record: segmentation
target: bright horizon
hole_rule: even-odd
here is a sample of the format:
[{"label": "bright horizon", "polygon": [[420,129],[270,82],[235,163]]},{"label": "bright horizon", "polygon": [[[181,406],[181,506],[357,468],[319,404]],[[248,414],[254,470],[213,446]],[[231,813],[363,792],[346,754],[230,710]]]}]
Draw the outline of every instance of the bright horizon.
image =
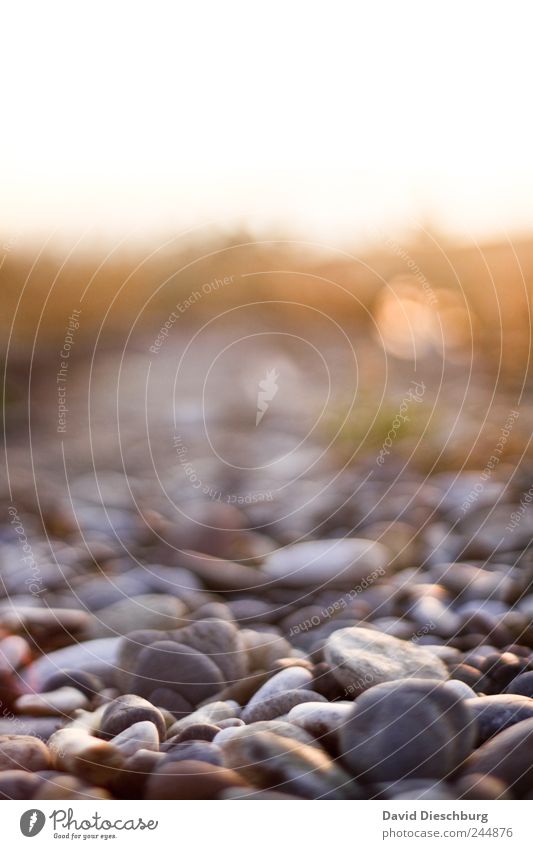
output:
[{"label": "bright horizon", "polygon": [[86,7],[86,19],[80,27],[80,5],[54,1],[4,5],[2,12],[2,133],[0,137],[0,239],[77,238],[83,231],[98,241],[151,237],[211,224],[226,229],[243,225],[258,232],[274,227],[301,238],[357,243],[373,238],[378,230],[398,230],[431,222],[446,232],[482,237],[530,230],[533,224],[533,180],[530,96],[533,62],[529,43],[533,13],[527,3],[510,3],[504,14],[499,3],[327,3],[302,3],[269,3],[259,29],[257,10],[245,2],[201,2],[185,6],[159,2],[147,4],[94,2]]}]

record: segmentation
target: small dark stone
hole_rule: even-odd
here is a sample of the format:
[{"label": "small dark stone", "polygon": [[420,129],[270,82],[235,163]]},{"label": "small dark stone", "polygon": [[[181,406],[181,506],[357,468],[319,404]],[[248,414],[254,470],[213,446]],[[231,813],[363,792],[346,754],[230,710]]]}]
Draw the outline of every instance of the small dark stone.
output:
[{"label": "small dark stone", "polygon": [[320,694],[309,690],[289,690],[284,692],[278,693],[264,700],[243,709],[241,716],[242,720],[247,724],[260,721],[270,720],[288,713],[292,708],[299,704],[309,702],[327,702],[326,698]]},{"label": "small dark stone", "polygon": [[519,675],[513,679],[506,689],[506,693],[526,696],[533,699],[533,670]]},{"label": "small dark stone", "polygon": [[129,694],[120,696],[108,704],[104,711],[100,726],[100,736],[104,739],[110,739],[137,722],[150,721],[156,726],[160,740],[164,740],[166,733],[166,724],[163,716],[156,706],[139,696]]},{"label": "small dark stone", "polygon": [[185,728],[173,738],[176,743],[194,740],[202,740],[210,742],[218,732],[221,729],[216,725],[205,723],[196,723]]},{"label": "small dark stone", "polygon": [[[219,692],[223,685],[223,678],[219,669],[210,658],[187,645],[164,640],[153,643],[142,650],[135,665],[135,673],[132,690],[136,694],[149,699],[152,692],[159,690],[168,690],[177,694],[194,707],[200,702]],[[173,706],[166,704],[161,705],[173,711]]]},{"label": "small dark stone", "polygon": [[82,670],[64,669],[53,674],[46,679],[42,687],[42,692],[47,693],[66,686],[77,689],[90,699],[93,699],[95,695],[99,694],[104,687],[103,683],[96,675]]}]

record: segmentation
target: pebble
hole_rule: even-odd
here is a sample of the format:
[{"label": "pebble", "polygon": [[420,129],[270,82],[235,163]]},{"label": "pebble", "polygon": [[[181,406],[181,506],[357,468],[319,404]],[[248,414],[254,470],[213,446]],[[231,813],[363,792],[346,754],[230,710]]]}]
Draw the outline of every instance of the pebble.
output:
[{"label": "pebble", "polygon": [[188,800],[208,800],[219,799],[225,790],[235,787],[245,787],[246,783],[238,773],[230,769],[210,764],[204,761],[186,760],[161,764],[149,777],[146,786],[145,798],[151,800],[177,799]]},{"label": "pebble", "polygon": [[378,684],[403,678],[415,677],[442,680],[447,678],[448,674],[444,663],[427,649],[368,628],[357,627],[342,629],[333,633],[328,639],[324,650],[325,657],[338,681],[347,689],[348,693],[356,694]]},{"label": "pebble", "polygon": [[56,772],[48,775],[42,780],[33,796],[33,800],[84,800],[88,801],[95,800],[106,800],[112,797],[104,788],[89,785],[73,776],[67,775]]},{"label": "pebble", "polygon": [[18,734],[0,735],[0,770],[26,770],[32,772],[50,768],[51,760],[50,752],[45,743],[35,737]]},{"label": "pebble", "polygon": [[[176,743],[192,740],[203,740],[211,742],[221,729],[216,725],[204,723],[196,723],[185,728],[171,739]],[[242,720],[236,720],[237,722],[242,723]]]},{"label": "pebble", "polygon": [[465,701],[449,691],[444,685],[424,680],[410,680],[384,683],[371,688],[356,699],[350,716],[340,731],[340,746],[344,760],[354,774],[367,782],[391,781],[408,778],[445,779],[471,754],[475,739],[475,723]]},{"label": "pebble", "polygon": [[378,574],[383,574],[391,559],[390,553],[386,547],[375,541],[356,538],[341,538],[300,542],[274,552],[266,557],[261,571],[269,580],[286,586],[307,588],[312,585],[328,583],[329,586],[351,587],[376,570]]},{"label": "pebble", "polygon": [[505,695],[495,695],[481,696],[465,701],[476,721],[478,745],[504,730],[519,722],[533,717],[533,700],[524,696],[509,694]]},{"label": "pebble", "polygon": [[221,673],[225,684],[227,685],[242,679],[248,671],[248,657],[245,643],[240,632],[233,623],[220,619],[204,619],[176,631],[173,635],[178,642],[189,646],[206,656],[217,666]]},{"label": "pebble", "polygon": [[291,690],[306,689],[310,689],[313,681],[313,675],[308,669],[298,666],[294,666],[282,670],[274,675],[258,689],[249,701],[247,705],[247,709],[275,695]]},{"label": "pebble", "polygon": [[227,700],[225,701],[214,701],[204,705],[192,712],[187,716],[176,721],[168,728],[168,736],[172,736],[176,735],[182,730],[199,723],[218,724],[223,720],[234,719],[238,718],[241,711],[240,706],[235,702]]},{"label": "pebble", "polygon": [[87,708],[90,703],[88,698],[78,689],[71,687],[64,687],[42,694],[26,694],[19,697],[15,703],[15,709],[18,714],[36,716],[67,716],[73,714],[76,710]]},{"label": "pebble", "polygon": [[168,741],[165,747],[165,763],[183,760],[190,760],[201,761],[217,765],[221,765],[222,761],[222,753],[220,747],[216,744],[210,741],[200,740],[176,742]]},{"label": "pebble", "polygon": [[118,657],[119,639],[114,637],[108,639],[88,640],[84,642],[78,642],[39,657],[25,669],[21,677],[32,692],[40,692],[47,681],[53,675],[64,669],[76,669],[80,671],[89,672],[101,677],[103,681],[113,680]]},{"label": "pebble", "polygon": [[311,702],[297,705],[291,709],[288,715],[288,721],[303,729],[315,738],[319,738],[325,735],[338,731],[347,721],[353,708],[353,703],[348,701],[332,703],[315,703]]},{"label": "pebble", "polygon": [[326,698],[318,693],[308,690],[290,690],[273,695],[252,705],[245,706],[241,714],[242,720],[246,723],[268,720],[281,716],[289,712],[295,705],[307,702],[327,702]]},{"label": "pebble", "polygon": [[315,742],[312,735],[293,722],[277,719],[272,720],[260,721],[237,727],[222,729],[219,731],[213,741],[219,746],[223,746],[230,740],[253,735],[266,731],[291,739],[304,744],[314,746]]},{"label": "pebble", "polygon": [[105,706],[99,728],[99,734],[105,739],[109,739],[139,723],[147,721],[155,726],[160,740],[164,740],[166,735],[166,724],[162,713],[150,702],[138,696],[129,694],[120,696]]},{"label": "pebble", "polygon": [[533,747],[533,717],[517,723],[496,735],[481,746],[471,755],[464,767],[464,775],[479,774],[485,776],[491,776],[501,781],[512,793],[513,798],[524,798],[533,791],[533,761],[531,755]]},{"label": "pebble", "polygon": [[230,768],[236,770],[255,786],[263,789],[287,792],[306,799],[348,799],[361,798],[361,791],[347,772],[333,762],[326,754],[315,747],[306,745],[270,732],[261,732],[251,735],[244,735],[228,741],[223,748],[224,763]]},{"label": "pebble", "polygon": [[95,785],[104,786],[112,780],[118,769],[124,768],[125,759],[121,752],[109,743],[76,728],[65,728],[58,731],[49,739],[48,743],[55,767],[59,769],[73,774]]},{"label": "pebble", "polygon": [[506,693],[526,696],[533,699],[533,670],[519,675],[513,678],[511,682],[506,689]]},{"label": "pebble", "polygon": [[172,705],[157,697],[158,691],[168,690],[183,700],[183,709],[177,701],[177,713],[190,713],[191,709],[200,702],[220,691],[223,685],[223,678],[219,669],[209,657],[185,644],[168,640],[155,642],[141,650],[135,665],[132,690],[134,694],[142,696],[173,711]]},{"label": "pebble", "polygon": [[241,633],[247,652],[250,672],[274,669],[277,661],[291,656],[292,646],[285,638],[280,635],[263,633],[250,629],[244,629]]},{"label": "pebble", "polygon": [[159,751],[159,735],[158,730],[153,722],[147,721],[142,721],[133,724],[111,739],[111,745],[120,752],[126,758],[130,757],[140,750]]},{"label": "pebble", "polygon": [[36,773],[28,772],[21,769],[7,769],[4,771],[0,771],[0,800],[28,800],[33,798],[41,784],[42,780]]}]

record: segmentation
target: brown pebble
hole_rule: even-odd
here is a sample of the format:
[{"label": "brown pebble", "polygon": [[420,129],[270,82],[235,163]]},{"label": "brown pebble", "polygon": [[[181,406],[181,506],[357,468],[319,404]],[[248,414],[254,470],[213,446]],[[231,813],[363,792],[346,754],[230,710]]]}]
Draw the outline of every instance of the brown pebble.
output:
[{"label": "brown pebble", "polygon": [[46,745],[36,737],[12,734],[0,736],[0,770],[22,770],[33,772],[49,768],[51,763],[51,755]]},{"label": "brown pebble", "polygon": [[229,788],[247,786],[246,782],[233,770],[198,761],[178,761],[163,764],[149,777],[146,787],[145,798],[154,800],[161,799],[210,800],[218,799],[223,792]]},{"label": "brown pebble", "polygon": [[64,773],[56,772],[43,776],[36,792],[32,798],[36,800],[78,800],[111,799],[109,793],[101,787],[91,786],[84,783],[74,776],[66,775]]}]

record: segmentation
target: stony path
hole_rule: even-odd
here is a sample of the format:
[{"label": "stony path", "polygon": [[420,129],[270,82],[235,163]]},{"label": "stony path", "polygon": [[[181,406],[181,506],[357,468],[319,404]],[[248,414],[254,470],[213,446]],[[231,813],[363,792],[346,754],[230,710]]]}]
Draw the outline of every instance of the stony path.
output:
[{"label": "stony path", "polygon": [[138,342],[122,361],[112,352],[96,356],[90,384],[86,368],[68,372],[64,431],[58,432],[55,370],[33,390],[31,409],[31,448],[23,425],[10,427],[0,529],[0,795],[4,798],[181,798],[466,799],[530,798],[533,793],[533,649],[531,464],[522,456],[530,435],[529,401],[518,392],[493,397],[492,380],[459,364],[383,362],[378,349],[360,341],[355,361],[319,336],[302,352],[298,337],[254,338],[252,347],[223,332],[204,341],[179,337],[154,354]]}]

